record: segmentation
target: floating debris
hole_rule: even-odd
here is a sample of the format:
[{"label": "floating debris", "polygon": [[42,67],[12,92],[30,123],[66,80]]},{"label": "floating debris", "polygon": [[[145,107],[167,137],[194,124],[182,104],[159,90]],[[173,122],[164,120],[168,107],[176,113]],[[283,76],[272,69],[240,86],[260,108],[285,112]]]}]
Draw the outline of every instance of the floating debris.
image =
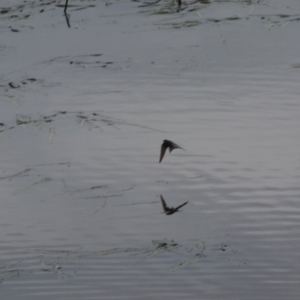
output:
[{"label": "floating debris", "polygon": [[122,253],[126,253],[130,252],[139,251],[142,249],[138,248],[123,248],[119,247],[121,248],[114,248],[106,250],[95,252],[88,254],[84,255],[80,255],[79,258],[92,257],[104,256],[109,255],[117,254]]},{"label": "floating debris", "polygon": [[10,179],[10,180],[15,177],[22,175],[32,170],[31,168],[28,168],[24,170],[15,174],[2,177],[0,177],[0,180],[6,179]]},{"label": "floating debris", "polygon": [[7,279],[15,278],[19,276],[22,269],[16,268],[16,266],[19,262],[16,263],[8,266],[6,266],[0,267],[0,283]]},{"label": "floating debris", "polygon": [[13,195],[19,194],[23,192],[25,192],[43,183],[51,181],[51,178],[46,177],[42,179],[41,180],[36,182],[29,186],[17,192],[13,193]]},{"label": "floating debris", "polygon": [[97,186],[93,186],[88,188],[78,189],[75,190],[70,192],[72,194],[80,192],[83,192],[90,191],[98,189],[106,188],[109,186],[105,185],[101,185]]},{"label": "floating debris", "polygon": [[17,85],[19,84],[13,82],[9,82],[9,84],[8,84],[10,87],[15,89],[20,87],[20,85]]},{"label": "floating debris", "polygon": [[64,268],[57,262],[51,263],[47,263],[41,262],[42,270],[42,271],[47,272],[52,272],[56,274],[58,278],[59,279],[63,280],[68,278],[72,278],[73,276],[64,272],[62,272],[62,268]]},{"label": "floating debris", "polygon": [[166,252],[172,252],[179,247],[180,247],[178,243],[174,242],[173,238],[172,240],[162,239],[164,240],[153,240],[152,243],[155,247],[155,249],[150,251],[150,253],[144,258],[147,259],[155,255]]},{"label": "floating debris", "polygon": [[49,138],[49,142],[51,145],[52,142],[53,133],[54,135],[56,133],[54,128],[50,128]]}]

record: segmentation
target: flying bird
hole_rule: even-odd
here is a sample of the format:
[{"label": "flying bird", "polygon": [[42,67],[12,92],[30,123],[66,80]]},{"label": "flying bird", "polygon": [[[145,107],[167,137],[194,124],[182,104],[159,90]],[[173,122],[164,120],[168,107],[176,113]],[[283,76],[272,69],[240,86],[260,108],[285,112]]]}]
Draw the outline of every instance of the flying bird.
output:
[{"label": "flying bird", "polygon": [[175,208],[171,207],[168,207],[162,195],[160,195],[161,201],[164,211],[165,214],[167,215],[171,215],[175,213],[182,207],[188,203],[189,202],[186,202],[182,204]]},{"label": "flying bird", "polygon": [[178,148],[183,149],[181,150],[186,150],[173,142],[168,140],[164,140],[161,146],[160,158],[159,163],[161,162],[164,156],[167,149],[168,148],[169,148],[169,152],[170,152],[175,149]]}]

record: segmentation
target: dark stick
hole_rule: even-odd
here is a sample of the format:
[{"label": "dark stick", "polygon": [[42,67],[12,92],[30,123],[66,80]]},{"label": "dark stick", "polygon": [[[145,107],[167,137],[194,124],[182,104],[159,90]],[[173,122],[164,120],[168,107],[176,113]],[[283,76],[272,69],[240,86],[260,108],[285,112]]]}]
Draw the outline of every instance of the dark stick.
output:
[{"label": "dark stick", "polygon": [[67,13],[68,0],[66,0],[65,4],[64,13],[67,24],[67,25],[70,29],[69,15]]},{"label": "dark stick", "polygon": [[68,0],[66,0],[65,4],[64,13],[66,14],[67,7],[68,5]]},{"label": "dark stick", "polygon": [[181,7],[182,2],[180,1],[182,0],[177,0],[178,4],[177,12],[179,12]]},{"label": "dark stick", "polygon": [[70,25],[70,20],[69,16],[65,11],[64,15],[67,23],[68,28],[72,27]]}]

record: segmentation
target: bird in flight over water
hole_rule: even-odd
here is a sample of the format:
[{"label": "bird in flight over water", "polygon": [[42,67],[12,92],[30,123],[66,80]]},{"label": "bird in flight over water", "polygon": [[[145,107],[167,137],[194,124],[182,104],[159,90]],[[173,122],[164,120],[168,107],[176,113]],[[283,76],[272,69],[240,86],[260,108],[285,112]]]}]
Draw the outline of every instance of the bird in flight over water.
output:
[{"label": "bird in flight over water", "polygon": [[168,207],[162,195],[160,195],[161,201],[164,211],[164,212],[166,215],[170,215],[175,213],[182,207],[188,203],[189,202],[186,202],[182,204],[175,208],[171,207]]},{"label": "bird in flight over water", "polygon": [[167,149],[168,148],[169,148],[169,152],[170,152],[175,149],[178,148],[183,149],[181,150],[186,150],[173,142],[168,140],[164,140],[161,146],[160,158],[159,163],[161,162],[164,156]]}]

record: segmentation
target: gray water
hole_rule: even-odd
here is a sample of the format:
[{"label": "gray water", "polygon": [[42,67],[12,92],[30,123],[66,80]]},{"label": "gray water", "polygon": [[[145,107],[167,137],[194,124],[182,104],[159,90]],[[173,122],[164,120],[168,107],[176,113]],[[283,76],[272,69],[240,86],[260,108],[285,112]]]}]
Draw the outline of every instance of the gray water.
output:
[{"label": "gray water", "polygon": [[[151,5],[145,2],[115,1],[70,1],[68,11],[70,18],[70,29],[63,15],[64,1],[1,1],[0,10],[0,73],[0,164],[0,230],[0,299],[268,299],[299,299],[299,278],[300,219],[299,186],[300,164],[299,39],[300,3],[296,1],[214,1],[184,2],[178,13],[176,2],[164,1]],[[166,153],[162,163],[158,164],[161,142],[168,138],[186,149]],[[160,201],[160,194],[172,208],[189,201],[177,214],[164,215]]]}]

